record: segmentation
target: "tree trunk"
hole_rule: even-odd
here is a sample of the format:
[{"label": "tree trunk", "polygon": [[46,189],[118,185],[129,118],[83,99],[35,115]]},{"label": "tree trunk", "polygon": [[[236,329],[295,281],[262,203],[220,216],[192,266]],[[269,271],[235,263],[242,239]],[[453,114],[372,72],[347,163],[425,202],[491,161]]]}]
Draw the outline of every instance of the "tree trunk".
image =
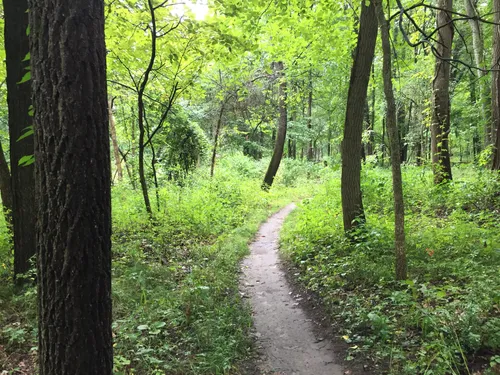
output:
[{"label": "tree trunk", "polygon": [[386,114],[384,114],[384,116],[382,120],[382,146],[381,144],[382,150],[382,155],[381,166],[384,167],[385,159],[385,153],[386,149],[385,145],[386,133]]},{"label": "tree trunk", "polygon": [[136,190],[136,187],[135,180],[133,175],[133,171],[131,171],[131,168],[128,163],[126,153],[125,153],[119,148],[118,150],[120,154],[123,163],[124,163],[127,174],[132,186],[132,190]]},{"label": "tree trunk", "polygon": [[359,221],[364,221],[364,215],[361,190],[361,152],[360,154],[363,126],[363,110],[360,110],[360,103],[365,104],[367,96],[367,90],[378,30],[375,11],[372,1],[367,7],[363,0],[362,5],[357,44],[351,75],[347,101],[346,115],[343,140],[341,149],[342,155],[342,171],[341,186],[344,229],[348,231],[355,227]]},{"label": "tree trunk", "polygon": [[[368,133],[366,134],[370,134],[371,124],[371,115],[370,111],[368,97],[367,99],[364,106],[364,122],[365,128],[364,130]],[[368,138],[368,142],[362,142],[362,157],[363,161],[366,161],[366,155],[370,155],[372,154],[370,141]]]},{"label": "tree trunk", "polygon": [[433,108],[431,130],[431,148],[434,179],[436,184],[452,179],[451,165],[449,144],[450,122],[450,98],[449,94],[450,72],[450,63],[444,60],[451,58],[453,36],[454,32],[452,22],[450,24],[452,7],[452,0],[438,0],[438,7],[445,10],[438,10],[437,15],[438,41],[436,48],[440,58],[436,58],[435,69],[435,76],[433,82]]},{"label": "tree trunk", "polygon": [[123,173],[120,154],[119,149],[116,132],[115,122],[113,112],[113,99],[110,99],[108,105],[109,115],[109,119],[110,133],[112,141],[115,161],[118,179],[120,182],[123,178]]},{"label": "tree trunk", "polygon": [[224,101],[221,105],[217,122],[215,130],[214,140],[214,144],[212,154],[211,163],[210,176],[212,177],[214,176],[214,172],[216,159],[216,155],[218,146],[218,142],[220,134],[221,127],[222,125],[222,121],[225,104],[225,102]]},{"label": "tree trunk", "polygon": [[383,54],[383,73],[384,89],[387,105],[387,127],[390,144],[393,184],[395,223],[395,254],[396,260],[395,264],[396,280],[405,280],[407,275],[407,269],[405,245],[404,216],[404,207],[402,181],[400,154],[400,147],[397,124],[397,119],[396,106],[392,83],[392,68],[390,39],[388,22],[385,18],[382,6],[382,0],[374,0],[377,10],[378,21],[380,26]]},{"label": "tree trunk", "polygon": [[155,192],[157,211],[159,212],[161,207],[160,206],[160,195],[159,191],[160,191],[158,176],[156,166],[157,162],[156,157],[156,153],[155,148],[153,142],[150,142],[149,145],[151,150],[152,156],[151,163],[151,167],[153,174],[153,181],[155,188]]},{"label": "tree trunk", "polygon": [[[476,66],[485,69],[484,48],[483,34],[481,24],[477,18],[479,15],[473,0],[464,0],[466,12],[470,19],[468,20],[471,30],[473,44],[474,58]],[[491,144],[491,122],[488,115],[489,110],[488,105],[489,92],[487,80],[486,78],[487,72],[482,70],[478,70],[479,80],[479,93],[482,110],[481,115],[483,122],[485,125],[485,146]]]},{"label": "tree trunk", "polygon": [[332,155],[331,148],[332,136],[332,127],[330,123],[329,126],[327,136],[328,143],[327,144],[327,155],[329,159]]},{"label": "tree trunk", "polygon": [[[313,93],[312,70],[309,70],[309,85],[308,96],[307,119],[307,129],[308,127],[310,137],[312,136],[312,113]],[[313,141],[314,140],[310,139],[308,147],[307,156],[308,161],[313,161],[314,157],[314,150]]]},{"label": "tree trunk", "polygon": [[[494,170],[500,170],[500,72],[493,70],[492,75],[492,116],[493,118],[492,125],[494,136],[495,145],[492,168]],[[500,70],[500,26],[494,24],[493,29],[493,69]],[[494,22],[499,25],[500,22],[500,0],[493,0]]]},{"label": "tree trunk", "polygon": [[104,0],[31,0],[30,7],[31,51],[35,116],[35,166],[36,172],[37,232],[39,340],[39,375],[111,375],[113,363],[112,355],[111,306],[111,223],[110,150],[106,82],[106,52],[104,40]]},{"label": "tree trunk", "polygon": [[410,101],[407,117],[406,121],[402,124],[404,127],[404,131],[400,132],[400,137],[401,159],[401,163],[405,163],[409,162],[408,144],[406,141],[406,139],[409,133],[410,133],[410,129],[412,124],[412,117],[413,103],[414,102]]},{"label": "tree trunk", "polygon": [[145,206],[146,210],[151,217],[152,215],[152,210],[149,195],[145,172],[145,163],[144,158],[145,148],[144,144],[145,138],[145,134],[144,119],[143,115],[144,111],[144,104],[143,100],[142,95],[138,101],[138,105],[139,113],[143,113],[139,115],[139,134],[138,161],[139,165],[138,166],[139,178],[144,201]]},{"label": "tree trunk", "polygon": [[421,166],[423,164],[423,160],[424,156],[422,152],[424,146],[423,137],[423,126],[421,123],[419,126],[418,137],[415,145],[416,163],[417,166]]},{"label": "tree trunk", "polygon": [[417,141],[415,145],[415,150],[416,158],[415,162],[417,166],[421,166],[422,164],[422,148],[421,135],[421,131],[420,133],[417,140]]},{"label": "tree trunk", "polygon": [[372,96],[371,115],[369,141],[369,155],[370,155],[374,154],[375,142],[375,132],[374,128],[375,124],[375,115],[376,95],[375,74],[374,64],[372,62]]},{"label": "tree trunk", "polygon": [[11,186],[11,178],[8,164],[7,163],[1,142],[0,143],[0,194],[2,201],[3,209],[6,223],[11,231],[13,223],[12,220],[12,202],[13,200]]},{"label": "tree trunk", "polygon": [[135,108],[132,104],[130,109],[132,114],[131,129],[131,142],[132,144],[130,148],[131,159],[132,161],[129,165],[130,167],[132,177],[131,179],[131,183],[133,190],[137,190],[137,179],[138,169],[133,161],[135,161],[137,154],[137,149],[135,146],[137,141],[137,137],[136,135],[137,131],[136,126],[137,126],[137,122],[133,115],[135,112]]},{"label": "tree trunk", "polygon": [[34,137],[30,135],[19,139],[33,123],[30,115],[31,97],[30,81],[20,83],[28,72],[29,63],[27,59],[29,50],[29,39],[27,35],[28,19],[28,0],[3,0],[5,23],[5,41],[7,76],[7,96],[9,117],[8,121],[9,127],[11,175],[13,232],[14,244],[14,275],[26,273],[30,268],[30,259],[36,252],[35,239],[35,225],[34,166],[28,164],[18,165],[22,158],[32,156],[34,152]]},{"label": "tree trunk", "polygon": [[272,157],[264,179],[262,187],[264,190],[268,190],[272,185],[280,164],[282,157],[286,138],[287,126],[287,106],[286,102],[287,98],[287,87],[285,78],[283,61],[275,63],[275,68],[279,81],[279,117],[278,130],[274,149]]},{"label": "tree trunk", "polygon": [[138,108],[139,146],[138,158],[139,166],[138,165],[140,183],[146,210],[151,217],[153,216],[145,173],[145,167],[144,154],[146,145],[145,142],[146,131],[144,122],[145,112],[144,94],[148,83],[150,75],[154,67],[156,58],[157,42],[157,37],[156,22],[155,9],[153,5],[152,0],[148,0],[148,6],[151,18],[149,29],[151,37],[151,50],[149,63],[144,73],[142,81],[139,87],[138,96]]}]

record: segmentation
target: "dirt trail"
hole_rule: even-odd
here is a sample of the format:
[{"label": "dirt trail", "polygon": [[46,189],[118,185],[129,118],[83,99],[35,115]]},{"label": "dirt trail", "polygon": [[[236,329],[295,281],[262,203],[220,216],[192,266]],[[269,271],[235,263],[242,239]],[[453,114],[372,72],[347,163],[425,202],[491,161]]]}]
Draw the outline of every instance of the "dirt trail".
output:
[{"label": "dirt trail", "polygon": [[254,241],[250,246],[251,254],[243,263],[243,274],[242,285],[251,302],[257,343],[261,356],[257,364],[259,374],[294,375],[340,375],[344,374],[342,367],[335,362],[334,348],[331,342],[315,335],[314,330],[314,324],[299,305],[300,297],[294,295],[282,269],[278,255],[279,237],[279,231],[286,216],[296,207],[292,204],[272,216],[266,223],[262,225]]}]

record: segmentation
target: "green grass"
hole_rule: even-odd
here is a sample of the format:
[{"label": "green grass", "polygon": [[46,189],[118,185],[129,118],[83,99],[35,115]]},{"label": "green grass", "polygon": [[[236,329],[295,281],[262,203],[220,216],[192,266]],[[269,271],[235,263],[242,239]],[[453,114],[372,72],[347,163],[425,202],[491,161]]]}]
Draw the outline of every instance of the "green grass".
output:
[{"label": "green grass", "polygon": [[421,168],[407,167],[404,171],[404,190],[406,205],[406,229],[409,275],[405,283],[394,282],[393,217],[390,171],[377,168],[365,168],[363,175],[364,204],[368,223],[354,234],[354,241],[347,240],[343,234],[340,198],[340,178],[335,178],[324,185],[322,192],[310,200],[305,200],[285,224],[282,241],[284,251],[299,268],[301,281],[310,289],[318,293],[341,328],[340,334],[352,345],[347,360],[363,354],[386,366],[388,373],[396,375],[425,374],[437,375],[471,373],[476,364],[494,362],[500,350],[500,244],[499,217],[500,199],[498,195],[500,184],[496,176],[487,171],[470,167],[455,170],[455,181],[447,186],[433,186],[430,171]]}]

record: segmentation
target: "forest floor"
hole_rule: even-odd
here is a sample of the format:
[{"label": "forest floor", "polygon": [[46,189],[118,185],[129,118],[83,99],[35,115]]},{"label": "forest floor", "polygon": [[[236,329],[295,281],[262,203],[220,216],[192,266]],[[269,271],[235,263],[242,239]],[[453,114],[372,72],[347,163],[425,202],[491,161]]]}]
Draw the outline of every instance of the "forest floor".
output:
[{"label": "forest floor", "polygon": [[243,263],[243,275],[241,281],[242,295],[249,299],[253,315],[255,343],[258,355],[249,372],[255,374],[298,375],[321,374],[341,375],[352,372],[343,369],[341,357],[337,355],[339,350],[324,331],[321,322],[317,321],[304,304],[310,299],[299,293],[288,281],[283,265],[278,256],[279,232],[286,216],[295,209],[295,204],[290,204],[272,216],[261,227],[250,247],[251,254]]},{"label": "forest floor", "polygon": [[[404,167],[408,264],[409,280],[394,282],[394,226],[390,170],[368,165],[363,170],[363,190],[367,222],[354,233],[354,241],[345,237],[341,208],[339,170],[287,159],[272,190],[264,193],[260,188],[267,161],[254,162],[236,153],[220,160],[218,173],[211,180],[206,169],[190,176],[181,184],[167,181],[159,193],[160,208],[153,223],[144,211],[142,197],[125,183],[113,188],[113,301],[114,375],[234,375],[351,374],[430,375],[491,375],[500,373],[500,195],[500,178],[482,168],[471,166],[456,169],[455,180],[444,186],[435,186],[430,168]],[[12,255],[7,228],[0,217],[0,375],[35,374],[37,335],[37,295],[34,283],[19,291],[11,284]],[[292,205],[270,217],[269,215],[293,201],[300,202],[294,210]]]}]

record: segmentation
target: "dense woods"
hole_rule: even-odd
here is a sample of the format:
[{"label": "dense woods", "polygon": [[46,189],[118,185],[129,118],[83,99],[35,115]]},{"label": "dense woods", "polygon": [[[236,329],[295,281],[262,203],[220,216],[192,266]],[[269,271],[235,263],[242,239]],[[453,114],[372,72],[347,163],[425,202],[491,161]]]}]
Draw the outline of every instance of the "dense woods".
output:
[{"label": "dense woods", "polygon": [[212,1],[112,0],[3,0],[1,7],[0,122],[0,193],[4,215],[0,219],[0,374],[248,374],[258,352],[252,330],[252,312],[244,292],[240,291],[240,264],[262,220],[292,201],[298,206],[284,224],[280,249],[290,277],[316,302],[342,345],[340,360],[354,373],[405,375],[492,374],[500,372],[500,175],[500,1],[382,0],[339,2],[328,0]]}]

